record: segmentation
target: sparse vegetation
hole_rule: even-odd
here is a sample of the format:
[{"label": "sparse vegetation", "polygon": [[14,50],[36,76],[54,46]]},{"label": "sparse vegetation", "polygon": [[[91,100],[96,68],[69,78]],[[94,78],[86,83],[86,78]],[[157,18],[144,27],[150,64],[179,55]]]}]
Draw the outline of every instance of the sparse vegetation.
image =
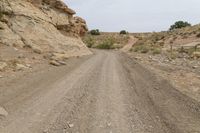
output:
[{"label": "sparse vegetation", "polygon": [[159,54],[163,53],[162,52],[162,47],[164,46],[165,42],[165,40],[164,40],[166,36],[164,35],[167,33],[162,32],[164,33],[160,32],[162,33],[155,33],[147,34],[143,36],[143,35],[138,36],[137,38],[140,38],[133,47],[132,50],[132,51],[136,52],[145,53],[150,53],[154,55]]},{"label": "sparse vegetation", "polygon": [[[136,36],[138,39],[138,40],[135,44],[131,50],[132,51],[142,53],[147,53],[155,55],[160,54],[161,54],[164,56],[169,58],[170,60],[178,58],[195,59],[194,57],[199,57],[200,53],[200,50],[199,45],[195,47],[194,47],[192,43],[190,47],[190,40],[192,40],[196,38],[194,37],[200,38],[200,25],[197,25],[189,27],[173,30],[174,31],[161,32],[157,32],[136,34]],[[190,25],[191,24],[187,25],[190,26]],[[187,42],[185,41],[186,39],[187,41]]]},{"label": "sparse vegetation", "polygon": [[178,29],[186,27],[191,26],[191,24],[187,22],[182,21],[178,21],[176,22],[172,25],[171,26],[169,30],[171,31],[172,30]]},{"label": "sparse vegetation", "polygon": [[125,30],[122,30],[121,29],[120,34],[126,34],[129,33]]},{"label": "sparse vegetation", "polygon": [[119,49],[123,47],[124,45],[128,43],[129,37],[128,35],[123,35],[123,36],[118,33],[101,33],[100,35],[96,36],[89,34],[88,34],[85,36],[83,38],[84,43],[87,44],[88,47],[91,48],[99,48],[99,45],[101,45],[103,44],[103,46],[100,46],[100,48],[105,47],[104,45],[106,41],[107,42],[111,41],[113,45],[112,46],[111,48],[114,49]]},{"label": "sparse vegetation", "polygon": [[113,47],[114,43],[114,41],[112,39],[109,39],[105,40],[101,43],[96,46],[96,48],[103,49],[114,49],[114,45]]},{"label": "sparse vegetation", "polygon": [[200,50],[198,47],[198,45],[195,45],[197,46],[186,48],[182,47],[178,49],[178,52],[181,53],[185,53],[189,55],[189,56],[193,56],[191,55],[195,52],[199,52]]},{"label": "sparse vegetation", "polygon": [[85,42],[88,48],[92,48],[95,43],[95,41],[90,37],[86,39]]},{"label": "sparse vegetation", "polygon": [[102,49],[111,49],[112,47],[112,46],[105,42],[103,43],[102,43],[96,46],[98,47],[95,48]]},{"label": "sparse vegetation", "polygon": [[90,33],[92,35],[100,35],[100,33],[99,29],[94,29],[96,30],[91,30]]},{"label": "sparse vegetation", "polygon": [[168,57],[169,59],[173,59],[173,60],[177,58],[177,53],[175,52],[171,52],[173,53],[170,53]]},{"label": "sparse vegetation", "polygon": [[199,32],[196,36],[196,37],[200,38],[200,34]]},{"label": "sparse vegetation", "polygon": [[157,48],[153,48],[155,49],[152,49],[152,53],[153,55],[160,54],[161,54],[161,49]]},{"label": "sparse vegetation", "polygon": [[139,45],[134,47],[134,52],[147,53],[149,52],[150,48],[146,45]]}]

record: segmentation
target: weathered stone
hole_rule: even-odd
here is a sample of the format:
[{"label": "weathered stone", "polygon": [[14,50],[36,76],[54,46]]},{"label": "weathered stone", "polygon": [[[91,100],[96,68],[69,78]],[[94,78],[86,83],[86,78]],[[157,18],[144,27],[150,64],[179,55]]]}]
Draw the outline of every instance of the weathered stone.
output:
[{"label": "weathered stone", "polygon": [[200,52],[195,52],[191,55],[195,58],[200,58]]},{"label": "weathered stone", "polygon": [[8,23],[0,22],[0,26],[3,28],[0,31],[0,43],[10,46],[16,45],[14,46],[19,47],[27,47],[31,48],[34,52],[39,54],[46,53],[51,53],[55,52],[64,51],[69,57],[74,56],[79,56],[91,54],[91,53],[84,43],[82,41],[79,35],[83,35],[87,30],[86,22],[82,19],[77,17],[72,16],[76,13],[69,8],[65,3],[59,0],[16,0],[10,1],[2,0],[0,3],[0,7],[4,7],[3,10],[8,13],[12,15],[4,15],[7,19]]},{"label": "weathered stone", "polygon": [[7,63],[3,62],[0,62],[0,71],[2,71],[8,66]]},{"label": "weathered stone", "polygon": [[52,60],[51,59],[50,64],[55,66],[59,66],[62,65],[58,62],[54,60]]},{"label": "weathered stone", "polygon": [[2,107],[0,107],[0,116],[6,117],[8,114],[8,112]]},{"label": "weathered stone", "polygon": [[73,128],[74,126],[74,124],[68,124],[69,128]]},{"label": "weathered stone", "polygon": [[16,64],[16,69],[19,70],[27,69],[28,67],[22,64]]}]

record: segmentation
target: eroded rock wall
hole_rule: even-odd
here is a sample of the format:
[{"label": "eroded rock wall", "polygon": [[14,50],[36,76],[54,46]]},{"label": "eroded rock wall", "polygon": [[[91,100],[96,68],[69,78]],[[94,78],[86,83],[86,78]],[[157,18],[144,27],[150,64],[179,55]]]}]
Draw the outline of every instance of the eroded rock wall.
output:
[{"label": "eroded rock wall", "polygon": [[68,8],[62,1],[58,0],[1,0],[0,3],[1,10],[0,21],[0,43],[6,45],[10,46],[21,47],[21,48],[26,47],[31,48],[35,52],[39,54],[46,53],[52,53],[52,56],[55,56],[57,54],[62,55],[63,58],[67,58],[73,56],[79,56],[91,54],[91,53],[83,42],[80,38],[87,30],[87,26],[84,20],[78,17],[72,17],[76,13],[72,9]]}]

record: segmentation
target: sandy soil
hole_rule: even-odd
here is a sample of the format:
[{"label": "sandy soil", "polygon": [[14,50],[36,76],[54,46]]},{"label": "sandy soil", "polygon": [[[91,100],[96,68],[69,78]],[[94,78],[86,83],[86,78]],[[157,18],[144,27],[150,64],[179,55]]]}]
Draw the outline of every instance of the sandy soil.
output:
[{"label": "sandy soil", "polygon": [[87,56],[82,58],[69,60],[66,66],[56,68],[52,67],[45,67],[40,69],[36,69],[33,73],[22,74],[16,77],[4,79],[0,83],[0,105],[8,112],[8,116],[0,116],[0,132],[3,133],[113,133],[200,133],[200,103],[177,90],[169,82],[158,75],[150,71],[125,54],[115,51],[95,51],[95,55]]}]

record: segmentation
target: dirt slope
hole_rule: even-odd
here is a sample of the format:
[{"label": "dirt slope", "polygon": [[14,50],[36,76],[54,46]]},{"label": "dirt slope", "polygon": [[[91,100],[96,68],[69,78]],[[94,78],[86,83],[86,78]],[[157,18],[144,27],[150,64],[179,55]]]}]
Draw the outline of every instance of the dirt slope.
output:
[{"label": "dirt slope", "polygon": [[200,104],[196,101],[184,95],[173,87],[168,81],[163,79],[149,71],[125,54],[113,51],[95,51],[95,55],[77,59],[68,60],[69,65],[58,68],[43,69],[29,74],[25,76],[18,76],[17,79],[7,80],[1,82],[0,95],[0,104],[8,113],[8,115],[0,118],[0,132],[5,133],[65,133],[70,132],[74,133],[78,132],[83,133],[104,133],[108,132],[123,133],[193,133],[200,133]]}]

